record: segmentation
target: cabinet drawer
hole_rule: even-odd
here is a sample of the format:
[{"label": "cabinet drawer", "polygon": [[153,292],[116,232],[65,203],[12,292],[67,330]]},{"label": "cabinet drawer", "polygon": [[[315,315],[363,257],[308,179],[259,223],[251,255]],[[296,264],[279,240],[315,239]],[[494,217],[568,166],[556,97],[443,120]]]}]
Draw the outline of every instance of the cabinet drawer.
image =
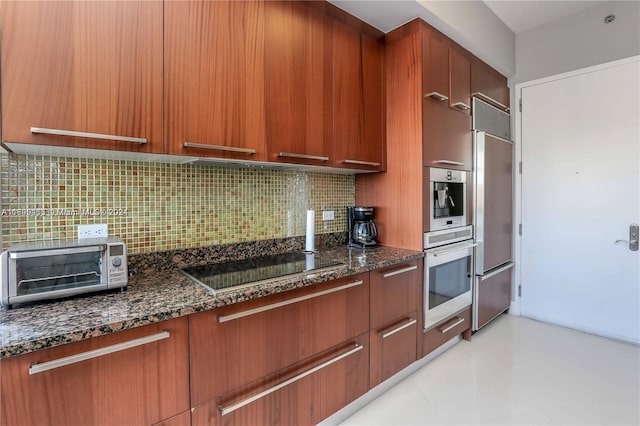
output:
[{"label": "cabinet drawer", "polygon": [[153,424],[189,409],[187,317],[184,317],[60,346],[2,360],[1,392],[3,396],[0,409],[1,416],[0,425],[65,424],[99,425],[104,424]]},{"label": "cabinet drawer", "polygon": [[422,339],[422,357],[427,355],[457,335],[464,332],[464,338],[470,341],[471,325],[471,307],[468,307],[424,333]]},{"label": "cabinet drawer", "polygon": [[368,388],[368,362],[369,356],[368,333],[329,350],[311,360],[282,371],[256,383],[225,396],[200,404],[193,409],[192,419],[193,425],[308,425],[315,424],[337,411],[366,392]]},{"label": "cabinet drawer", "polygon": [[196,405],[245,385],[367,332],[369,328],[369,293],[368,272],[322,284],[194,315],[190,317],[190,346],[192,405]]},{"label": "cabinet drawer", "polygon": [[418,306],[418,290],[422,275],[422,260],[415,260],[388,268],[371,272],[371,328],[375,329],[401,317],[405,316],[410,312],[416,311]]},{"label": "cabinet drawer", "polygon": [[417,360],[417,347],[416,343],[417,335],[417,321],[416,313],[412,312],[404,318],[389,325],[372,331],[370,335],[371,352],[370,363],[370,388],[374,387]]},{"label": "cabinet drawer", "polygon": [[486,277],[476,278],[476,292],[475,305],[477,310],[475,318],[476,323],[474,329],[479,329],[510,307],[511,301],[511,283],[512,269],[509,267],[494,275],[487,275]]}]

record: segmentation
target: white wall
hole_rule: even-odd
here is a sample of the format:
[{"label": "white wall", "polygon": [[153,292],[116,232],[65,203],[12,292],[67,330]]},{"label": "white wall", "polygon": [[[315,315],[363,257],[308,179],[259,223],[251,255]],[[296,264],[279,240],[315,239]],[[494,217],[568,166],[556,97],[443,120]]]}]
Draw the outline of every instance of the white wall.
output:
[{"label": "white wall", "polygon": [[[516,35],[516,74],[509,80],[512,88],[519,83],[617,60],[640,54],[640,1],[609,1],[567,17]],[[605,25],[603,18],[612,13],[617,17],[614,22]]]}]

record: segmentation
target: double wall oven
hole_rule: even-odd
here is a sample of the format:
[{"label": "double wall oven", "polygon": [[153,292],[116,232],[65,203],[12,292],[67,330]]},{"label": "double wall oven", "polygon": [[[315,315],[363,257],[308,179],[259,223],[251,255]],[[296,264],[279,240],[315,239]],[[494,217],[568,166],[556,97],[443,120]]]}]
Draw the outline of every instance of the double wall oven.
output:
[{"label": "double wall oven", "polygon": [[428,330],[450,316],[471,305],[474,270],[474,253],[473,228],[468,224],[468,203],[467,173],[463,171],[428,168],[429,181],[424,183],[429,187],[428,231],[424,233],[425,266],[424,287],[424,329]]}]

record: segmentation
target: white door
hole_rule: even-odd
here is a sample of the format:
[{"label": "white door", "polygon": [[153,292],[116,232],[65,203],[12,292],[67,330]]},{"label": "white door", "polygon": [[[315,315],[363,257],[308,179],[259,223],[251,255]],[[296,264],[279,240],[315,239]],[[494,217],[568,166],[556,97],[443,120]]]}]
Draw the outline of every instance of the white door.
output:
[{"label": "white door", "polygon": [[522,85],[521,148],[522,155],[521,220],[523,226],[520,273],[522,290],[520,303],[521,315],[627,341],[640,342],[640,251],[630,251],[627,244],[614,242],[629,239],[629,224],[640,223],[640,76],[638,57],[632,59],[547,79],[536,84]]}]

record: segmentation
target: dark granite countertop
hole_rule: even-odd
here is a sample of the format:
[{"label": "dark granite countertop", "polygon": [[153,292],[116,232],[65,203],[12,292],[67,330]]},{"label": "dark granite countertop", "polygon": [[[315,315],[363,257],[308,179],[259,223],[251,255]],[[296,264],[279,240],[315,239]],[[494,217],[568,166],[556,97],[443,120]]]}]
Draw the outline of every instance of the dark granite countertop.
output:
[{"label": "dark granite countertop", "polygon": [[126,291],[104,293],[36,304],[0,311],[0,359],[144,325],[270,295],[396,264],[423,257],[423,253],[409,250],[384,247],[369,249],[350,249],[343,246],[319,250],[319,255],[338,261],[342,264],[329,269],[272,280],[215,295],[176,270],[141,273],[130,278]]}]

